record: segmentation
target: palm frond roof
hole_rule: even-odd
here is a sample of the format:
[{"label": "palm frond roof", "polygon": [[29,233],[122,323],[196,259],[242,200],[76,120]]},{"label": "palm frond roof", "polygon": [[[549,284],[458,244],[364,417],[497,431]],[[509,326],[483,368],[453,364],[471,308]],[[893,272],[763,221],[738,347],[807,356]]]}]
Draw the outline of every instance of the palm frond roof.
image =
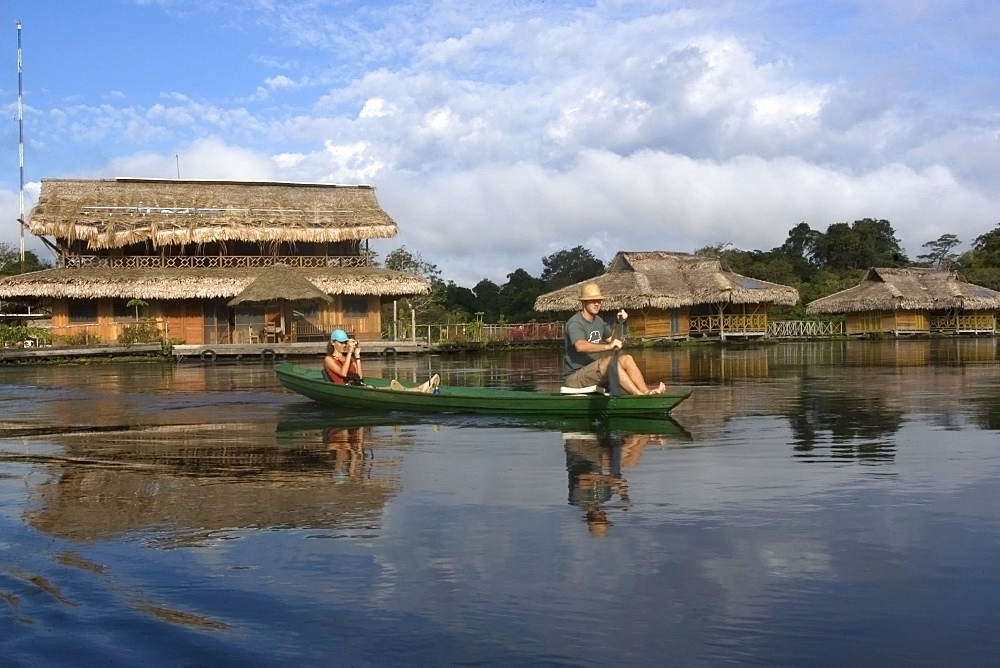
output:
[{"label": "palm frond roof", "polygon": [[798,292],[795,288],[743,276],[731,271],[721,259],[664,251],[626,252],[621,250],[611,262],[605,274],[540,296],[534,304],[537,311],[567,311],[580,309],[579,297],[581,288],[585,283],[595,282],[599,285],[604,296],[606,308],[650,308],[669,309],[698,304],[751,304],[768,303],[792,305],[798,302]]},{"label": "palm frond roof", "polygon": [[944,309],[987,310],[1000,308],[1000,292],[967,282],[959,272],[919,268],[870,268],[858,285],[811,302],[806,307],[808,313],[840,313],[887,310],[940,310]]},{"label": "palm frond roof", "polygon": [[[69,268],[51,269],[8,277],[0,280],[0,298],[21,298],[26,297],[84,299],[110,298],[131,299],[233,299],[246,289],[262,274],[266,275],[270,268],[167,268],[145,269]],[[399,296],[424,294],[430,291],[429,282],[422,277],[397,271],[379,268],[335,268],[296,268],[292,270],[314,286],[321,293],[328,295],[376,295]]]},{"label": "palm frond roof", "polygon": [[43,179],[39,199],[26,221],[32,234],[82,242],[92,249],[116,248],[147,241],[157,246],[224,241],[266,242],[326,242],[395,237],[398,231],[397,225],[379,205],[373,187],[366,185],[343,185],[273,182],[255,182],[118,178],[97,180]]}]

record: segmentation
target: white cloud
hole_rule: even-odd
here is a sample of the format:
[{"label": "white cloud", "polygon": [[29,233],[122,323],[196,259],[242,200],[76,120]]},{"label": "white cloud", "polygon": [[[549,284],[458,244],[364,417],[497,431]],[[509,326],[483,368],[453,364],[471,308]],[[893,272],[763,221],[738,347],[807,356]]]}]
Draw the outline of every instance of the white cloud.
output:
[{"label": "white cloud", "polygon": [[386,101],[381,98],[371,98],[366,100],[362,109],[359,114],[359,118],[381,118],[392,114],[391,105],[387,105]]},{"label": "white cloud", "polygon": [[607,261],[619,250],[672,250],[690,252],[701,246],[728,241],[741,248],[766,250],[782,244],[791,228],[803,221],[823,232],[830,224],[868,217],[888,218],[912,255],[918,254],[921,244],[951,231],[967,241],[989,229],[981,226],[996,210],[998,201],[959,183],[940,166],[920,171],[898,164],[859,174],[810,164],[794,157],[768,160],[746,155],[724,163],[650,151],[624,158],[605,151],[590,151],[567,172],[542,169],[536,165],[486,166],[472,172],[444,174],[429,179],[388,176],[380,184],[379,199],[401,226],[401,239],[380,243],[389,249],[404,244],[445,269],[445,274],[461,285],[473,286],[482,277],[503,283],[507,273],[521,267],[534,275],[541,274],[541,258],[563,248],[585,245]]},{"label": "white cloud", "polygon": [[193,179],[277,180],[277,169],[274,161],[254,151],[228,145],[215,138],[204,138],[179,148],[171,155],[156,153],[138,153],[117,158],[109,162],[100,175],[91,173],[90,177],[125,177],[176,178]]},{"label": "white cloud", "polygon": [[301,84],[284,75],[280,75],[268,78],[265,80],[265,84],[269,89],[276,90],[291,90],[299,87]]},{"label": "white cloud", "polygon": [[[246,178],[375,184],[382,203],[400,224],[401,238],[378,243],[407,246],[442,267],[446,277],[468,286],[485,276],[500,282],[517,267],[539,274],[541,256],[582,244],[608,259],[618,250],[688,250],[725,240],[747,249],[767,249],[782,243],[789,229],[803,220],[816,229],[869,216],[889,219],[912,256],[927,241],[951,231],[967,242],[995,226],[1000,187],[1000,113],[995,96],[996,49],[984,26],[997,25],[1000,12],[965,3],[963,19],[937,1],[852,4],[820,23],[805,4],[747,5],[711,1],[680,9],[675,2],[545,3],[319,3],[290,1],[231,5],[227,18],[247,32],[247,59],[270,72],[251,80],[249,98],[227,101],[210,90],[176,90],[147,107],[123,102],[142,98],[117,81],[109,99],[33,108],[39,154],[58,157],[58,168],[42,174],[175,176],[177,154],[183,178]],[[970,15],[981,27],[968,33]]]}]

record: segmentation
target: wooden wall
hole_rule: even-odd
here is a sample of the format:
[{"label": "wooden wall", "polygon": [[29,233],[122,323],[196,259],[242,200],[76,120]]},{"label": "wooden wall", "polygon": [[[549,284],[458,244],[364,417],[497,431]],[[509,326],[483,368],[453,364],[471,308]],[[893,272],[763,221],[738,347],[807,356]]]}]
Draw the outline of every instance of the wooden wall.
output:
[{"label": "wooden wall", "polygon": [[633,338],[682,338],[687,336],[690,325],[689,309],[685,307],[676,309],[665,310],[659,309],[648,309],[629,311],[628,326],[628,337]]},{"label": "wooden wall", "polygon": [[[141,309],[140,316],[155,319],[166,332],[168,340],[194,345],[225,343],[248,343],[250,329],[259,334],[266,324],[278,324],[284,315],[285,334],[290,334],[295,307],[289,304],[261,306],[257,316],[235,318],[235,309],[227,309],[228,322],[224,313],[206,322],[206,317],[223,307],[218,300],[168,300],[164,301],[150,301],[148,306]],[[379,295],[368,295],[353,298],[351,311],[345,313],[344,300],[339,296],[331,303],[305,310],[308,314],[308,326],[303,326],[313,340],[325,337],[335,329],[342,329],[360,340],[377,340],[381,338],[381,320],[380,299]],[[70,300],[57,299],[52,302],[52,332],[57,344],[60,339],[86,337],[88,343],[115,343],[123,325],[135,324],[135,315],[114,314],[114,299],[96,299],[96,314],[91,322],[70,322]],[[216,333],[206,341],[206,330]],[[216,322],[221,317],[225,322]]]},{"label": "wooden wall", "polygon": [[922,310],[898,310],[896,311],[872,311],[848,313],[845,316],[845,331],[848,335],[886,333],[899,334],[930,333],[930,322],[927,312]]}]

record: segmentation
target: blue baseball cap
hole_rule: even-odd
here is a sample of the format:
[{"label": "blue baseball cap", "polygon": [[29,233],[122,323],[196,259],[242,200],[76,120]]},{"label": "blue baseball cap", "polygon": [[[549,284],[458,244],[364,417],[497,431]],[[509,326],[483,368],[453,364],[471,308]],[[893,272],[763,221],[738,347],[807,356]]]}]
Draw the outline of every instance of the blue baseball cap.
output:
[{"label": "blue baseball cap", "polygon": [[335,341],[345,343],[349,340],[348,336],[343,330],[337,329],[332,332],[330,336],[331,341]]}]

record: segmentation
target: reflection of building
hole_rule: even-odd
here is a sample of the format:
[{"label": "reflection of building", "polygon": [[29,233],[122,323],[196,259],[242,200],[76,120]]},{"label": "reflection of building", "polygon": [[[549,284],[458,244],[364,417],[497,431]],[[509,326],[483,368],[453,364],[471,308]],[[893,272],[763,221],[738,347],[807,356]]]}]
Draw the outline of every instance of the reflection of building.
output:
[{"label": "reflection of building", "polygon": [[[423,278],[373,266],[368,240],[396,236],[397,224],[379,207],[373,187],[253,182],[128,179],[100,180],[45,180],[27,224],[57,254],[57,268],[0,279],[0,297],[45,302],[51,307],[53,336],[67,340],[83,336],[89,341],[113,342],[143,317],[153,319],[172,339],[190,344],[216,344],[318,339],[336,327],[347,330],[359,338],[378,339],[381,335],[381,303],[392,296],[425,293],[430,287]],[[310,287],[319,297],[297,290],[298,302],[288,301],[284,288],[296,285],[287,279],[265,298],[228,305],[266,271],[277,264],[298,275],[298,287]]]},{"label": "reflection of building", "polygon": [[605,300],[605,308],[615,310],[624,308],[630,311],[628,322],[630,337],[645,339],[732,338],[764,337],[767,333],[767,309],[774,304],[793,305],[798,301],[798,292],[794,288],[734,274],[721,259],[661,251],[619,252],[611,262],[606,273],[595,278],[542,295],[536,300],[535,309],[541,311],[574,311],[580,308],[579,296],[582,285],[589,282],[598,283]]},{"label": "reflection of building", "polygon": [[845,314],[846,334],[867,334],[890,333],[894,335],[938,333],[955,334],[993,334],[996,324],[996,311],[1000,306],[1000,293],[965,281],[964,277],[956,271],[941,271],[917,268],[871,268],[857,286],[811,302],[807,307],[808,313],[832,313]]},{"label": "reflection of building", "polygon": [[66,457],[59,457],[55,479],[38,486],[33,510],[27,514],[32,525],[43,532],[63,538],[82,541],[97,540],[128,532],[155,530],[172,534],[171,540],[197,541],[220,531],[243,528],[294,527],[342,529],[375,525],[385,503],[398,489],[398,459],[362,453],[353,466],[344,452],[325,444],[323,430],[306,431],[284,440],[294,447],[277,447],[274,433],[256,424],[177,426],[125,432],[91,432],[58,436],[66,448]]}]

